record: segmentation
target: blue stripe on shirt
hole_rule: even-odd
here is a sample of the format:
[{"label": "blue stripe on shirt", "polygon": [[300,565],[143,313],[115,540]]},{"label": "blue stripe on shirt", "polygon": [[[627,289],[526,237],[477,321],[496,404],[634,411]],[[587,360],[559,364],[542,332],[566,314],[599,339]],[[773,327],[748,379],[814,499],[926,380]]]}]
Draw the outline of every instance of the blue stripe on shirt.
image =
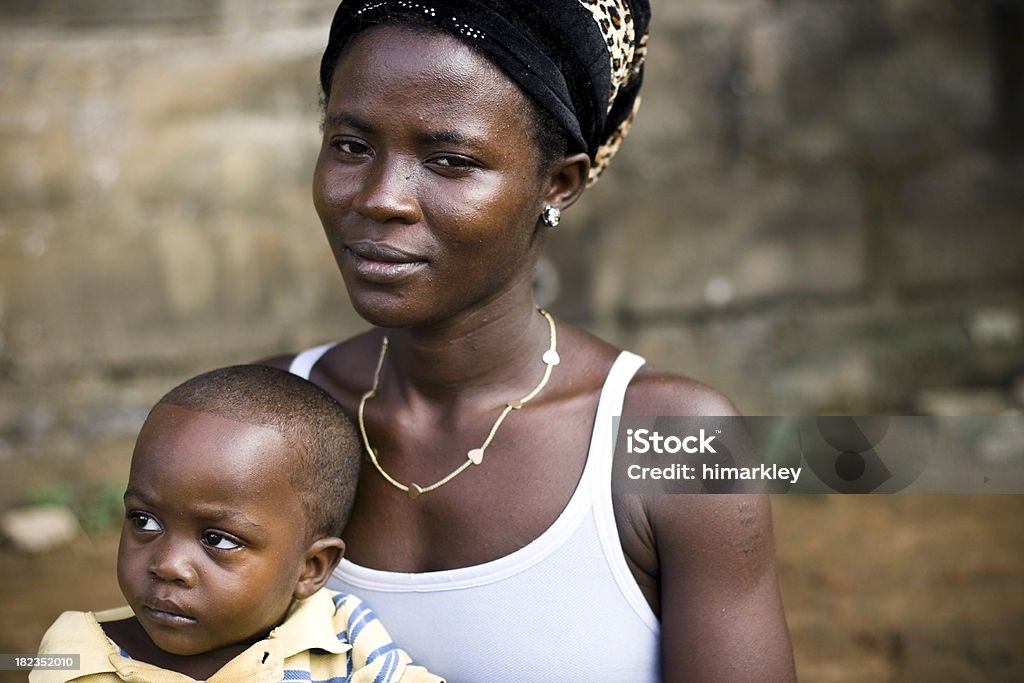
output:
[{"label": "blue stripe on shirt", "polygon": [[348,627],[349,627],[350,643],[354,645],[360,633],[365,626],[376,619],[375,615],[365,603],[360,605],[354,613],[350,616]]},{"label": "blue stripe on shirt", "polygon": [[373,683],[386,683],[391,680],[397,669],[400,659],[399,654],[393,647],[392,650],[383,655],[386,659],[382,666],[381,670],[375,678]]}]

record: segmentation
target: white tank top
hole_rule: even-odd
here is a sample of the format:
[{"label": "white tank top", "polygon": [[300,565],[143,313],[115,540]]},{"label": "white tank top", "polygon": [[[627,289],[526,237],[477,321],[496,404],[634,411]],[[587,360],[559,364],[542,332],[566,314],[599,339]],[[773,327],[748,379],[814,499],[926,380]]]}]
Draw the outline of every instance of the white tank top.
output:
[{"label": "white tank top", "polygon": [[[624,350],[615,361],[602,388],[587,460],[576,490],[558,519],[534,541],[506,556],[480,565],[425,573],[399,573],[366,568],[343,559],[327,586],[359,596],[374,610],[398,646],[410,653],[416,661],[453,683],[644,682],[660,680],[659,649],[660,626],[625,562],[613,513],[610,483],[614,437],[612,417],[620,415],[626,387],[645,359]],[[298,354],[289,370],[308,379],[312,366],[332,345],[327,345]]]}]

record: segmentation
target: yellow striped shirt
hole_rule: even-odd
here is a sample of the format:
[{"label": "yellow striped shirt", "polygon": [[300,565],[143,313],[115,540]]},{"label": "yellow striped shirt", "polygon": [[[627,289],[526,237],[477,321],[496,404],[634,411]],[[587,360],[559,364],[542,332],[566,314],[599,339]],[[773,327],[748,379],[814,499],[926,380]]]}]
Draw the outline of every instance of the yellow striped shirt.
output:
[{"label": "yellow striped shirt", "polygon": [[[253,644],[207,680],[211,683],[277,683],[283,681],[300,681],[342,683],[443,683],[442,679],[413,664],[409,655],[395,645],[387,632],[368,606],[354,596],[322,589],[308,599],[296,604],[283,622],[263,640]],[[64,612],[46,632],[40,646],[40,654],[81,654],[80,668],[76,671],[34,670],[28,679],[34,683],[51,683],[71,681],[82,683],[116,683],[122,681],[144,681],[152,683],[189,683],[195,679],[133,659],[106,635],[100,624],[132,617],[129,606],[99,612]]]}]

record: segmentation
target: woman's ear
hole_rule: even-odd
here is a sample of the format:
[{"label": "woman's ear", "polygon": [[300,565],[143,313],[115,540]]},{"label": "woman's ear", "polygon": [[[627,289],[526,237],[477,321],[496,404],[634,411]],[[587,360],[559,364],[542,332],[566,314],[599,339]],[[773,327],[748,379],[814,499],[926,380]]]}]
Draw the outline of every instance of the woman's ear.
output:
[{"label": "woman's ear", "polygon": [[547,190],[544,198],[545,204],[564,210],[573,204],[580,196],[586,187],[591,163],[589,156],[583,152],[567,156],[553,164],[549,172]]},{"label": "woman's ear", "polygon": [[325,537],[314,541],[306,551],[303,570],[300,575],[293,594],[295,598],[300,600],[308,598],[325,585],[331,574],[340,561],[344,553],[344,542],[338,537]]}]

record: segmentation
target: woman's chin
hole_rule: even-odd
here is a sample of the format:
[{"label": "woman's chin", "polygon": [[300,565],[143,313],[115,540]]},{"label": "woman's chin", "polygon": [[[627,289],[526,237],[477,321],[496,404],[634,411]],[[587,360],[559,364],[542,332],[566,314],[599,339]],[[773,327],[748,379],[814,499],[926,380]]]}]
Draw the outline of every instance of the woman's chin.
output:
[{"label": "woman's chin", "polygon": [[398,296],[378,293],[371,294],[359,293],[354,296],[350,290],[350,303],[358,315],[373,326],[385,328],[404,328],[416,325],[421,319],[410,302]]}]

